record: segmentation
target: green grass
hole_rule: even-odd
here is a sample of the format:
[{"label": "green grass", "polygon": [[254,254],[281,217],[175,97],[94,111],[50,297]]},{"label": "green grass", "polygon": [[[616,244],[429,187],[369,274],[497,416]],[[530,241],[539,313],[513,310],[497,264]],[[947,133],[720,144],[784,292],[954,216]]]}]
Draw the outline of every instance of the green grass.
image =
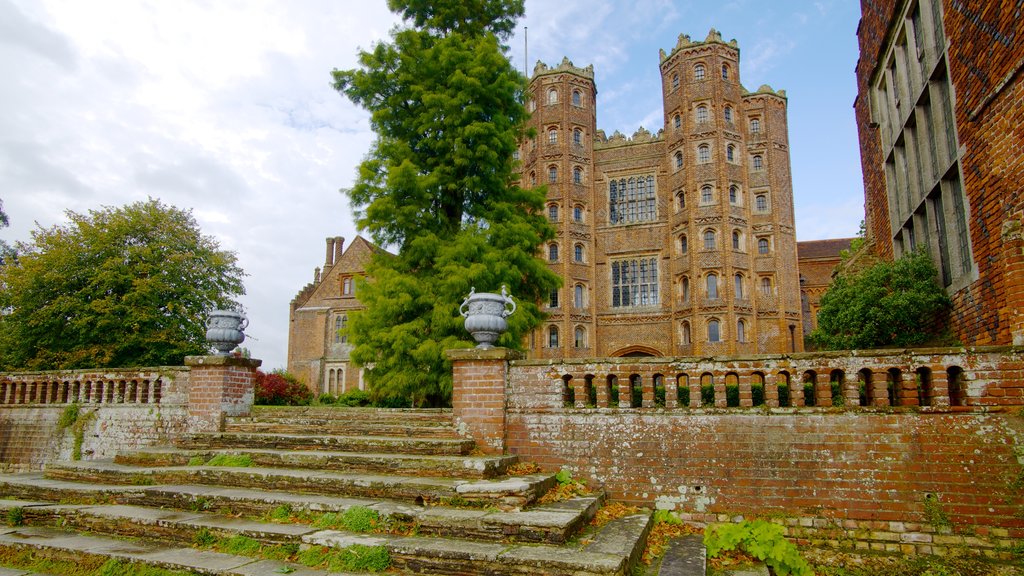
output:
[{"label": "green grass", "polygon": [[247,556],[259,556],[263,545],[259,541],[247,536],[237,535],[228,538],[219,540],[214,546],[217,551],[228,554]]},{"label": "green grass", "polygon": [[63,576],[195,576],[192,571],[170,570],[133,562],[129,563],[88,554],[74,555],[43,550],[4,547],[0,547],[0,566],[43,574],[59,574]]},{"label": "green grass", "polygon": [[206,462],[205,465],[209,466],[232,467],[249,467],[253,466],[253,461],[251,456],[247,454],[236,455],[228,454],[218,454]]},{"label": "green grass", "polygon": [[7,510],[5,520],[7,525],[13,527],[24,525],[24,509],[21,507],[15,507]]},{"label": "green grass", "polygon": [[190,458],[187,463],[187,466],[200,466],[204,464],[204,460],[202,456],[196,455]]},{"label": "green grass", "polygon": [[331,571],[347,571],[380,572],[390,567],[391,561],[390,554],[387,548],[383,546],[368,546],[359,544],[340,549],[333,549],[325,547],[314,547],[300,552],[296,558],[299,563],[312,568],[325,568]]},{"label": "green grass", "polygon": [[340,513],[327,513],[322,515],[313,522],[313,527],[328,529],[342,529],[359,533],[371,532],[381,525],[381,519],[379,513],[371,509],[361,506],[353,506]]}]

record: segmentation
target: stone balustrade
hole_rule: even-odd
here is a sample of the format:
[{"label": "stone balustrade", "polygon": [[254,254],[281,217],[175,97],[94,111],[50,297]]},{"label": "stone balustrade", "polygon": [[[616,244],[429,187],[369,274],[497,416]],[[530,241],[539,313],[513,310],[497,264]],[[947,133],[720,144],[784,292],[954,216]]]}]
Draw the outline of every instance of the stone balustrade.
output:
[{"label": "stone balustrade", "polygon": [[165,390],[173,389],[178,376],[175,371],[162,371],[130,369],[129,370],[32,372],[3,374],[0,378],[0,405],[33,404],[66,404],[71,403],[94,404],[159,404],[165,400]]}]

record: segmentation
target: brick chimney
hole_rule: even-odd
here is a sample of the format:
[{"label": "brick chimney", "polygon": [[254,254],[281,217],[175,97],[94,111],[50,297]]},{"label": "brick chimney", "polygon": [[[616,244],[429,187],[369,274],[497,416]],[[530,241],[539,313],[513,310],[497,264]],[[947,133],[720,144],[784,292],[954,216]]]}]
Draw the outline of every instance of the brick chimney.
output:
[{"label": "brick chimney", "polygon": [[333,266],[334,262],[335,246],[335,238],[329,237],[326,240],[326,250],[325,263],[324,268],[325,270]]},{"label": "brick chimney", "polygon": [[340,262],[343,252],[345,239],[339,236],[334,238],[334,263]]}]

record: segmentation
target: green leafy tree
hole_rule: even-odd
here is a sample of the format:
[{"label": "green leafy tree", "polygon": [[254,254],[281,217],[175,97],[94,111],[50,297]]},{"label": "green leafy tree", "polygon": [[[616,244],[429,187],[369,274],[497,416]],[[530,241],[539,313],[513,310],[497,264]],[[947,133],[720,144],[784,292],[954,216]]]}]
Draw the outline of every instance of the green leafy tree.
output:
[{"label": "green leafy tree", "polygon": [[[7,261],[16,258],[16,254],[13,248],[4,240],[0,239],[0,267]],[[3,201],[0,199],[0,229],[9,226],[9,220],[8,216],[3,209]]]},{"label": "green leafy tree", "polygon": [[825,349],[848,349],[920,345],[936,335],[936,330],[944,326],[943,317],[950,310],[951,301],[937,281],[937,272],[929,256],[924,251],[916,251],[892,262],[880,261],[866,268],[847,274],[839,274],[822,297],[817,328],[810,337],[813,342]]},{"label": "green leafy tree", "polygon": [[30,243],[18,243],[18,259],[0,267],[0,369],[47,369],[179,365],[185,355],[206,353],[205,326],[208,313],[214,309],[238,306],[232,298],[245,292],[234,253],[222,250],[213,238],[202,235],[191,213],[150,200],[118,208],[108,207],[82,214],[68,211],[69,224],[34,231]]},{"label": "green leafy tree", "polygon": [[543,319],[536,303],[561,281],[538,257],[538,247],[555,233],[542,215],[545,190],[519,188],[513,158],[526,116],[522,101],[526,80],[509,62],[502,44],[523,12],[523,0],[389,0],[389,7],[407,20],[407,26],[393,31],[391,40],[360,54],[360,68],[333,72],[336,89],[371,113],[371,124],[378,137],[360,167],[355,186],[348,192],[360,230],[368,232],[377,243],[398,249],[396,255],[376,254],[367,268],[367,278],[358,284],[360,299],[367,309],[352,316],[348,329],[354,344],[352,359],[366,368],[366,377],[376,399],[402,399],[417,405],[447,403],[451,395],[451,371],[443,351],[471,345],[457,308],[469,290],[496,291],[504,284],[518,300],[520,312],[509,318],[510,328],[499,344],[519,349],[525,334]]}]

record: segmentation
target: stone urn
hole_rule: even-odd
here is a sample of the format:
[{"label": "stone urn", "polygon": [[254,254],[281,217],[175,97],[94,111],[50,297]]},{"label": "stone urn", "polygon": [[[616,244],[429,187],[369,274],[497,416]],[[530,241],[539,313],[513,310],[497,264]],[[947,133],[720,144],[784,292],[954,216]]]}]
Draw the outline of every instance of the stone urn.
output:
[{"label": "stone urn", "polygon": [[207,341],[217,350],[219,355],[227,355],[239,345],[245,338],[244,331],[248,324],[248,319],[240,312],[232,310],[215,310],[210,313],[206,335]]},{"label": "stone urn", "polygon": [[501,294],[487,293],[475,293],[475,288],[471,289],[470,293],[459,308],[461,315],[465,318],[464,326],[477,343],[476,349],[488,349],[492,348],[502,332],[507,330],[508,325],[505,319],[516,311],[516,304],[507,292],[506,286],[502,286]]}]

